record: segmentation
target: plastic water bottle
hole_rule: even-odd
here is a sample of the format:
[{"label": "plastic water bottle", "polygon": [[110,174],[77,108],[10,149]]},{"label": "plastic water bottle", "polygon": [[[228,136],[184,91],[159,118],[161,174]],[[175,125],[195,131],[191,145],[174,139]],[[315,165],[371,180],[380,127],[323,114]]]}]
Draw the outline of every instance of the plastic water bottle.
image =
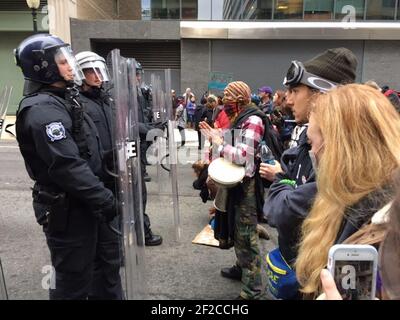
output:
[{"label": "plastic water bottle", "polygon": [[271,150],[267,145],[265,141],[261,141],[260,145],[261,147],[260,151],[261,159],[262,162],[267,164],[274,165],[275,163],[275,159]]}]

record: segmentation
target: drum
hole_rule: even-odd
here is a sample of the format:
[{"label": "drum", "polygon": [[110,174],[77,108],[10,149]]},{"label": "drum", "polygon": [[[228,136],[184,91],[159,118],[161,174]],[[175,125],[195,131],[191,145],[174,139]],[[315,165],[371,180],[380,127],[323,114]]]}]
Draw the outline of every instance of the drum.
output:
[{"label": "drum", "polygon": [[208,168],[208,173],[211,179],[217,183],[219,187],[227,188],[231,188],[235,186],[242,181],[245,175],[245,167],[237,165],[223,158],[217,158],[211,162]]}]

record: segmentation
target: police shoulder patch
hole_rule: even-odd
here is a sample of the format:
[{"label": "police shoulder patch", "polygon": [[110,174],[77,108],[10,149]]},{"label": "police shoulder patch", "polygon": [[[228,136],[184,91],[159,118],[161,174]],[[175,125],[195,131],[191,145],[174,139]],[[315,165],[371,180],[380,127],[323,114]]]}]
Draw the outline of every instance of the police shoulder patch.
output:
[{"label": "police shoulder patch", "polygon": [[66,138],[65,129],[62,123],[60,122],[53,122],[47,125],[46,126],[46,133],[52,142]]}]

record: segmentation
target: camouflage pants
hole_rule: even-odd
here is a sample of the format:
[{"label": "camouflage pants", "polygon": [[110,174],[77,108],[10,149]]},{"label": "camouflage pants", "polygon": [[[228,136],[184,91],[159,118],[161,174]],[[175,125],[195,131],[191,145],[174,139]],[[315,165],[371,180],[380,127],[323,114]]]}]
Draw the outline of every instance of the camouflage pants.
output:
[{"label": "camouflage pants", "polygon": [[258,243],[257,222],[255,191],[254,179],[250,179],[243,183],[244,193],[244,197],[235,208],[235,232],[234,247],[237,258],[237,265],[242,268],[242,289],[240,294],[243,299],[258,299],[262,293],[261,266],[261,261]]}]

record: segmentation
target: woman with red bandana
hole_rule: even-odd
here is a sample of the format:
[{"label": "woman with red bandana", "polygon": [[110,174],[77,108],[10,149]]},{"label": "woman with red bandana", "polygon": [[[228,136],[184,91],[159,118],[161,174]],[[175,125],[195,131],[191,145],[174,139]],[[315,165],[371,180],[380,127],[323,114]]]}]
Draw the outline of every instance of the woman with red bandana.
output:
[{"label": "woman with red bandana", "polygon": [[224,91],[224,110],[230,121],[231,136],[225,135],[225,139],[220,136],[220,130],[211,128],[206,122],[199,123],[205,138],[211,138],[213,144],[218,150],[220,156],[238,165],[245,167],[245,176],[241,183],[234,187],[229,189],[226,203],[228,223],[233,226],[230,231],[237,258],[236,265],[230,268],[221,269],[221,274],[225,277],[242,281],[242,289],[238,299],[258,299],[262,293],[261,270],[261,262],[258,244],[257,223],[257,209],[255,193],[255,176],[256,172],[255,157],[258,146],[263,137],[264,131],[264,114],[257,108],[250,106],[251,96],[251,91],[248,85],[240,80],[228,84]]}]

